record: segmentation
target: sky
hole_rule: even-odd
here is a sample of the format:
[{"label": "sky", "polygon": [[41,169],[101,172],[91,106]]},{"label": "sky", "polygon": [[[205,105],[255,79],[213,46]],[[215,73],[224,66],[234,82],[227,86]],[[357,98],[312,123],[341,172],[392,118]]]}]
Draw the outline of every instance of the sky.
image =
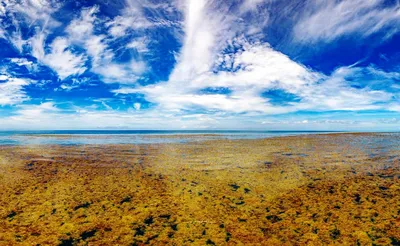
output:
[{"label": "sky", "polygon": [[279,130],[400,131],[400,0],[214,0],[100,0],[96,1],[44,0],[0,0],[0,130],[79,129],[200,129]]}]

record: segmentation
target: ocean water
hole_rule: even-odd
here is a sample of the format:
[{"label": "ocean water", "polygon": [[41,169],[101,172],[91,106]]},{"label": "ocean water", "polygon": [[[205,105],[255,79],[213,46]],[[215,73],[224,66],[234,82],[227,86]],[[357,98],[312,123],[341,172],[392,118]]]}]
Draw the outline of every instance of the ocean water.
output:
[{"label": "ocean water", "polygon": [[198,141],[224,139],[253,139],[310,134],[333,133],[331,132],[309,131],[241,131],[191,130],[60,130],[56,131],[0,131],[0,145],[45,145],[50,144],[61,145],[112,144],[141,144],[164,143],[184,143],[194,141]]}]

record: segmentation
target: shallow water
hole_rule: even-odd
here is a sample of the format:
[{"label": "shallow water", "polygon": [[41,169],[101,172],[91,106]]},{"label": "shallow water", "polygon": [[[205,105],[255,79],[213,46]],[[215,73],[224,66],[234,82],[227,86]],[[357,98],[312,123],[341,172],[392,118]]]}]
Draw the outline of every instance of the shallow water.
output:
[{"label": "shallow water", "polygon": [[86,130],[80,131],[69,130],[67,131],[32,131],[0,132],[0,145],[84,145],[93,144],[97,145],[106,144],[144,144],[167,143],[183,143],[195,141],[199,141],[225,139],[258,139],[283,136],[291,136],[309,134],[320,134],[329,132],[309,131],[185,131],[137,130],[128,130],[124,131],[118,130],[103,131],[95,130]]},{"label": "shallow water", "polygon": [[[159,139],[167,141],[191,141],[185,144],[165,144],[73,145],[32,145],[0,146],[0,245],[235,245],[397,245],[400,241],[400,134],[378,133],[355,133],[351,134],[318,134],[262,139],[197,141],[203,137],[218,138],[211,134],[173,135],[143,134],[139,136],[145,139]],[[27,138],[59,139],[63,141],[82,135],[36,135],[21,136]],[[83,135],[84,139],[111,139],[113,135]],[[133,135],[115,135],[118,140],[138,137]]]}]

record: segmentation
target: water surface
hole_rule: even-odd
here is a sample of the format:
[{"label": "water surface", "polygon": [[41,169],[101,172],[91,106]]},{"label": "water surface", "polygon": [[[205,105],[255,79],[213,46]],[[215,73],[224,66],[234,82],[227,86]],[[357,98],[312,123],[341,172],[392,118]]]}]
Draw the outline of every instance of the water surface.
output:
[{"label": "water surface", "polygon": [[233,131],[199,130],[59,130],[55,131],[12,131],[0,132],[0,145],[39,145],[54,144],[61,145],[110,144],[141,144],[164,143],[182,143],[194,141],[198,141],[224,139],[257,139],[284,136],[288,136],[308,134],[315,134],[328,133],[330,132],[310,131]]}]

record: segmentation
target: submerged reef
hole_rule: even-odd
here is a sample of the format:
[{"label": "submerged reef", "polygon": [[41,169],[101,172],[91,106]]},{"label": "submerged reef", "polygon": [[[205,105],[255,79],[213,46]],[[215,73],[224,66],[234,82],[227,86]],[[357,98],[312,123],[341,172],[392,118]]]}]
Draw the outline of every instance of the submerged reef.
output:
[{"label": "submerged reef", "polygon": [[0,245],[241,245],[400,245],[400,134],[364,134],[340,134],[310,135],[252,140],[219,140],[173,144],[50,146],[0,146]]}]

